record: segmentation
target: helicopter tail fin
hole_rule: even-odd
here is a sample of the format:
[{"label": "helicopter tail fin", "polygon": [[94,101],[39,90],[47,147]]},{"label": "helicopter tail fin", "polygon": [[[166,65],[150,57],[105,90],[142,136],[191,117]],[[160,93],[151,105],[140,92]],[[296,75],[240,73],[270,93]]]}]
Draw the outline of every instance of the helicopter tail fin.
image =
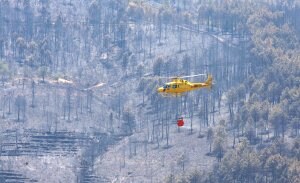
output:
[{"label": "helicopter tail fin", "polygon": [[213,79],[211,74],[209,74],[207,79],[205,83],[208,85],[209,85],[210,89],[212,86],[212,81]]}]

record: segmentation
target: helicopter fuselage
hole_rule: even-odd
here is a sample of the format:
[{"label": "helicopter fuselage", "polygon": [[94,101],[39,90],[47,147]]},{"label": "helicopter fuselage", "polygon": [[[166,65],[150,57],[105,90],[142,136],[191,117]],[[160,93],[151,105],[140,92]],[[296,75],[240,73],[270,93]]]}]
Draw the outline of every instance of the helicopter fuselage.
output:
[{"label": "helicopter fuselage", "polygon": [[207,81],[201,83],[196,83],[190,82],[186,80],[179,78],[173,78],[171,82],[167,83],[162,87],[160,87],[156,90],[160,93],[161,93],[180,94],[202,88],[211,88],[212,84],[212,77],[210,76],[209,75]]}]

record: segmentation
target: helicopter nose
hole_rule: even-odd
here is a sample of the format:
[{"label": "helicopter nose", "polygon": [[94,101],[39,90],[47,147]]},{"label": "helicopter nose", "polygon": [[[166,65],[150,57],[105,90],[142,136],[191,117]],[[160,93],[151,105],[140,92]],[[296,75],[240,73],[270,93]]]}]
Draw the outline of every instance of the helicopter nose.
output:
[{"label": "helicopter nose", "polygon": [[157,92],[163,92],[164,91],[163,87],[161,87],[157,89]]}]

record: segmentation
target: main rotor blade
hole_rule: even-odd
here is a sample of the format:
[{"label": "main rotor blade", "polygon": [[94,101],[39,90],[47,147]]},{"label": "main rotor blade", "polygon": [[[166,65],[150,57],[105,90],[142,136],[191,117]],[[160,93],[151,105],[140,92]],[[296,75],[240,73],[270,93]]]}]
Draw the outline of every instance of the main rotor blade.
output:
[{"label": "main rotor blade", "polygon": [[206,76],[208,74],[198,74],[194,75],[184,76],[180,76],[177,78],[188,78],[200,76]]},{"label": "main rotor blade", "polygon": [[148,79],[166,79],[181,78],[190,78],[200,76],[207,76],[207,74],[197,74],[193,75],[181,76],[171,76],[167,77],[161,76],[151,76],[147,75],[141,78]]}]

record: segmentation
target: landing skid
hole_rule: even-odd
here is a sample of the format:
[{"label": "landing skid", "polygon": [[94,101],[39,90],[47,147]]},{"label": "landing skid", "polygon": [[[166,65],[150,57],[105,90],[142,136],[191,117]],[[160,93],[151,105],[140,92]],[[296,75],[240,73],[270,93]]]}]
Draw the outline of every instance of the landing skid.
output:
[{"label": "landing skid", "polygon": [[186,93],[161,93],[161,96],[166,97],[173,97],[171,98],[176,97],[180,97],[185,96],[188,94]]}]

